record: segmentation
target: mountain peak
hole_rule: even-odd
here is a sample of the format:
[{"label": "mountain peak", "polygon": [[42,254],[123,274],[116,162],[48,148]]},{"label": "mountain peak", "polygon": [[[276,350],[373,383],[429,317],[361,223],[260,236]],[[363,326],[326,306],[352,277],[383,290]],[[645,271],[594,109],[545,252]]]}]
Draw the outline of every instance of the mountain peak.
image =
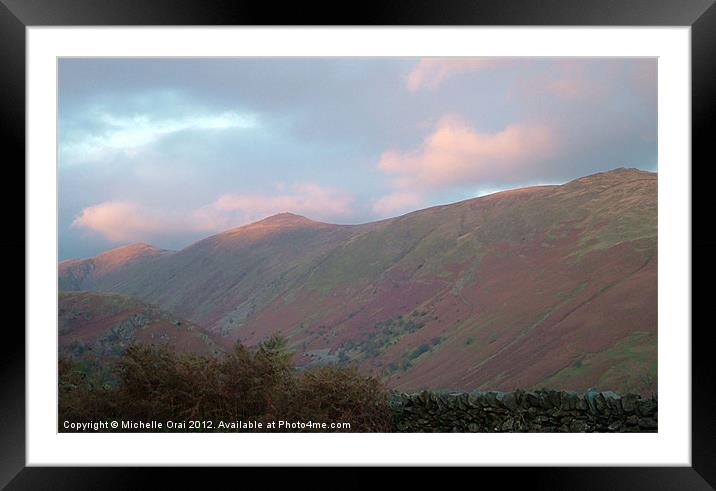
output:
[{"label": "mountain peak", "polygon": [[61,289],[70,290],[87,290],[93,282],[126,266],[136,264],[150,258],[173,253],[145,243],[133,243],[106,251],[92,257],[83,259],[70,259],[59,262],[60,277],[65,276],[65,280],[61,280]]},{"label": "mountain peak", "polygon": [[159,249],[154,246],[150,244],[142,242],[135,242],[137,243],[132,243],[122,246],[116,248],[113,250],[119,250],[123,249],[130,250],[155,249]]},{"label": "mountain peak", "polygon": [[320,225],[321,223],[310,219],[304,216],[288,212],[283,212],[268,217],[254,223],[253,225],[285,226],[310,225]]},{"label": "mountain peak", "polygon": [[638,179],[657,179],[657,173],[636,168],[629,168],[621,167],[605,171],[596,173],[575,179],[567,183],[591,184],[599,182],[604,183],[633,180]]},{"label": "mountain peak", "polygon": [[131,256],[139,254],[164,252],[165,251],[149,244],[141,242],[137,242],[123,246],[117,247],[102,253],[98,256],[110,255],[115,256]]},{"label": "mountain peak", "polygon": [[[287,212],[283,212],[268,217],[261,220],[237,227],[221,233],[204,240],[217,241],[221,242],[225,240],[240,237],[251,237],[255,238],[278,232],[285,230],[308,229],[330,227],[331,225],[324,223],[315,221],[297,214]],[[200,241],[198,244],[204,241]]]},{"label": "mountain peak", "polygon": [[67,259],[59,262],[62,264],[68,264],[92,260],[98,260],[100,261],[115,258],[129,258],[141,256],[144,256],[168,252],[167,250],[161,249],[146,243],[139,242],[113,248],[100,253],[92,257],[84,258]]}]

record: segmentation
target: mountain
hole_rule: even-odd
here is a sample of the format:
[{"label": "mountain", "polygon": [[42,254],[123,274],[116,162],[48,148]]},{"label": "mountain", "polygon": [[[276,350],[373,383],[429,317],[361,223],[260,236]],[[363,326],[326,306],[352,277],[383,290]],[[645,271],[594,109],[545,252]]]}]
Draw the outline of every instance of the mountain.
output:
[{"label": "mountain", "polygon": [[207,238],[173,254],[153,248],[142,254],[113,255],[112,267],[97,268],[101,257],[60,263],[60,288],[117,292],[149,302],[202,326],[219,336],[227,346],[237,339],[251,345],[276,332],[288,337],[300,363],[355,363],[364,371],[384,374],[389,385],[400,388],[475,389],[506,389],[537,387],[583,390],[590,387],[624,391],[655,391],[656,380],[657,314],[657,174],[633,169],[618,169],[573,180],[563,185],[528,187],[422,210],[396,218],[360,225],[332,225],[285,213]]},{"label": "mountain", "polygon": [[120,274],[124,268],[144,264],[167,254],[171,254],[171,251],[162,250],[143,243],[138,243],[116,248],[89,259],[73,260],[62,261],[59,265],[59,290],[91,290],[96,283],[108,276],[112,277]]},{"label": "mountain", "polygon": [[214,354],[222,351],[220,344],[215,341],[214,336],[188,321],[178,319],[174,316],[156,307],[126,296],[117,294],[86,292],[60,292],[58,300],[59,340],[60,354],[79,356],[85,353],[91,353],[100,358],[119,355],[132,342],[160,345],[165,344],[178,351],[200,354]]}]

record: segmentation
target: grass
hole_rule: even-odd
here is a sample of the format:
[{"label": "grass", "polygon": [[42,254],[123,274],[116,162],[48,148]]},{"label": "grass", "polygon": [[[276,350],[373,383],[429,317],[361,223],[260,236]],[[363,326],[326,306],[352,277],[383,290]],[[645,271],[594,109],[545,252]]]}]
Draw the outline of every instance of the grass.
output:
[{"label": "grass", "polygon": [[595,382],[595,388],[608,389],[615,387],[622,387],[624,392],[634,392],[649,396],[651,391],[656,392],[657,360],[657,353],[656,334],[645,332],[634,332],[615,345],[604,351],[595,353],[586,353],[573,361],[571,365],[560,370],[539,384],[545,387],[564,387],[569,386],[571,382],[586,378],[591,378],[594,369],[598,369],[600,365],[606,364],[611,367],[600,373]]}]

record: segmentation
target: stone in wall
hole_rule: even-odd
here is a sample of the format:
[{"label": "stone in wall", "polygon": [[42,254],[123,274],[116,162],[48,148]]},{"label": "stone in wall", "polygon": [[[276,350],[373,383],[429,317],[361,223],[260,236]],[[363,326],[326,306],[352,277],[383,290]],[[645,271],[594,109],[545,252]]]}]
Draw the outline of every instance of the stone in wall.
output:
[{"label": "stone in wall", "polygon": [[398,432],[656,432],[658,427],[658,407],[656,399],[644,399],[634,394],[620,395],[610,391],[605,392],[589,391],[583,394],[567,391],[541,390],[531,391],[517,390],[512,392],[476,391],[470,393],[425,391],[417,393],[391,392],[390,403],[395,416],[395,427]]}]

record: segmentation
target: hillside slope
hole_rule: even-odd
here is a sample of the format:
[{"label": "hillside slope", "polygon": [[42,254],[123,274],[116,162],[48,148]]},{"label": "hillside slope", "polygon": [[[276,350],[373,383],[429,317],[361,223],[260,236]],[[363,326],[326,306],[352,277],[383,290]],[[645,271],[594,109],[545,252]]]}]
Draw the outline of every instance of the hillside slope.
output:
[{"label": "hillside slope", "polygon": [[[582,178],[560,186],[542,186],[509,191],[411,213],[398,218],[356,226],[328,225],[286,213],[206,239],[175,253],[161,253],[129,262],[78,287],[133,295],[191,320],[220,335],[227,345],[238,338],[251,345],[277,332],[289,337],[300,363],[356,363],[364,370],[386,375],[389,385],[401,388],[475,389],[508,389],[546,386],[555,388],[583,390],[590,387],[643,392],[655,391],[657,332],[657,174],[630,169],[619,169]],[[67,278],[65,263],[60,265],[60,284],[74,286]],[[82,269],[83,260],[72,263],[74,269]]]},{"label": "hillside slope", "polygon": [[60,262],[59,267],[59,286],[60,290],[76,291],[81,290],[90,290],[105,277],[112,277],[121,274],[124,269],[136,266],[140,267],[157,259],[172,253],[171,251],[159,249],[145,243],[138,243],[113,249],[88,259],[73,259]]},{"label": "hillside slope", "polygon": [[58,300],[59,338],[60,354],[75,356],[91,353],[99,358],[111,357],[121,354],[131,342],[159,345],[167,344],[176,351],[200,354],[215,354],[221,352],[222,348],[211,335],[189,321],[181,320],[158,308],[123,295],[116,294],[85,292],[60,292]]}]

